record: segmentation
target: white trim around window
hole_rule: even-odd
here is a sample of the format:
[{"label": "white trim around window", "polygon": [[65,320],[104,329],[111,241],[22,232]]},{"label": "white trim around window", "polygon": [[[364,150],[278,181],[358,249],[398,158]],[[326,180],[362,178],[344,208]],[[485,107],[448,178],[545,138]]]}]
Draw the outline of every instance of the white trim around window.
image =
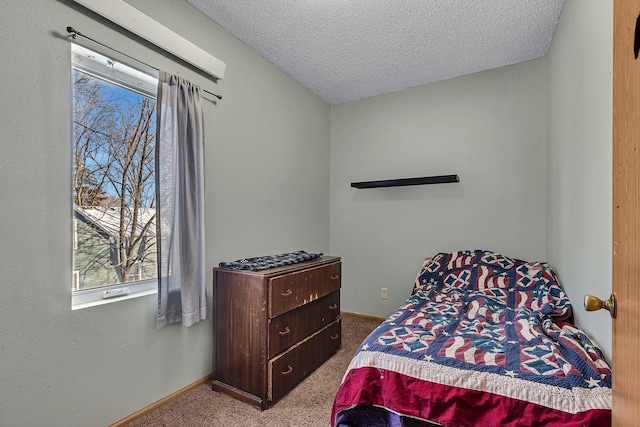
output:
[{"label": "white trim around window", "polygon": [[81,309],[144,296],[156,294],[158,286],[157,279],[153,279],[143,281],[135,282],[79,291],[72,292],[72,310]]}]

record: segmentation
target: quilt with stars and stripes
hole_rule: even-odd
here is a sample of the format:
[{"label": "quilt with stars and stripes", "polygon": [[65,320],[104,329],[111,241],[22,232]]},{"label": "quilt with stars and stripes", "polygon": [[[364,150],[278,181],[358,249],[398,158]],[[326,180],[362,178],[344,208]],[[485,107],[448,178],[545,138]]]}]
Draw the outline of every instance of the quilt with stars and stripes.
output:
[{"label": "quilt with stars and stripes", "polygon": [[349,366],[334,400],[332,426],[442,425],[447,426],[607,426],[611,424],[611,370],[600,349],[578,328],[572,324],[572,306],[550,266],[545,263],[532,263],[507,257],[493,252],[477,250],[438,254],[426,260],[417,276],[411,297],[363,341]]}]

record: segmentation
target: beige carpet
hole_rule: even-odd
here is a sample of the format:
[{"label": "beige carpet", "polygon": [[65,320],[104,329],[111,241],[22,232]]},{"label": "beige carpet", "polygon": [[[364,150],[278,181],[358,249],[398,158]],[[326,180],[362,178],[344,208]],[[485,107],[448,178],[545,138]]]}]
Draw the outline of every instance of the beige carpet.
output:
[{"label": "beige carpet", "polygon": [[168,404],[130,423],[129,427],[174,427],[237,426],[241,427],[330,426],[330,417],[333,399],[346,369],[358,346],[381,321],[348,316],[343,316],[342,325],[342,347],[338,352],[271,408],[265,411],[260,411],[249,405],[238,401],[224,394],[212,391],[209,385],[200,386]]}]

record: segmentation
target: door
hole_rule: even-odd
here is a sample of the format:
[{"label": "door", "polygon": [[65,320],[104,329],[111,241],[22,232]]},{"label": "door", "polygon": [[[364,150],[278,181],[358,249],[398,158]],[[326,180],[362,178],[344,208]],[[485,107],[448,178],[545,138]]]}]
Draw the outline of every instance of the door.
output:
[{"label": "door", "polygon": [[634,46],[637,19],[640,13],[640,0],[614,0],[613,69],[613,256],[612,264],[613,274],[613,291],[617,298],[617,317],[613,321],[613,426],[640,426],[640,315],[638,307],[640,303],[640,59],[635,59]]}]

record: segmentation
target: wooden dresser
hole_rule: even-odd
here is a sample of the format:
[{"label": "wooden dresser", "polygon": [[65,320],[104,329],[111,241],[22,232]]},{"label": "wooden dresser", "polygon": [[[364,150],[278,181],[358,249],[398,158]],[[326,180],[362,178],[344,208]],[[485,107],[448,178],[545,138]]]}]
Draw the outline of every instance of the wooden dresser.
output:
[{"label": "wooden dresser", "polygon": [[341,344],[340,293],[341,281],[341,262],[339,257],[320,257],[320,259],[256,272],[213,268],[213,309],[214,323],[213,334],[214,344],[212,388],[258,407],[263,410],[268,408],[336,352]]}]

